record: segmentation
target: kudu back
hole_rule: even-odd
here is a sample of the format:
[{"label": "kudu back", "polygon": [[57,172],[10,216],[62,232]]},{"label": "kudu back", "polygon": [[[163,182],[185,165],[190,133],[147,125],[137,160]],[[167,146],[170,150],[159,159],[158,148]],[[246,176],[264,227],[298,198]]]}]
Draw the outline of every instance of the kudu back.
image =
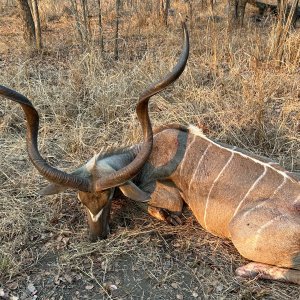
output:
[{"label": "kudu back", "polygon": [[299,178],[285,170],[277,164],[266,158],[254,155],[236,147],[220,143],[207,137],[197,127],[172,124],[156,129],[154,136],[148,113],[148,103],[151,97],[176,80],[184,70],[189,55],[189,38],[185,24],[183,24],[184,34],[183,50],[177,64],[169,74],[158,82],[151,85],[141,94],[136,110],[143,131],[144,141],[129,148],[103,155],[97,155],[81,167],[69,174],[50,166],[39,153],[37,144],[38,132],[38,114],[31,102],[25,96],[0,85],[0,94],[20,104],[25,112],[27,123],[27,150],[32,163],[44,177],[52,183],[40,192],[44,195],[58,193],[70,188],[78,190],[78,198],[86,208],[91,239],[106,238],[109,232],[109,219],[111,206],[116,190],[120,191],[126,196],[136,201],[153,216],[174,225],[181,224],[180,216],[184,202],[188,205],[199,222],[205,229],[215,235],[230,239],[242,256],[254,262],[237,269],[237,275],[248,277],[257,277],[300,284],[300,187]]}]

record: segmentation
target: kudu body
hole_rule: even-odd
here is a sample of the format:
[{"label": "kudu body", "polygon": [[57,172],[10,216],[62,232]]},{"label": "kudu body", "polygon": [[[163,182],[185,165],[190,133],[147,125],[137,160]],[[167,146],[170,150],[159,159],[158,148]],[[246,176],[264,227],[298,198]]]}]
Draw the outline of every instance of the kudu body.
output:
[{"label": "kudu body", "polygon": [[139,202],[152,216],[175,225],[179,223],[184,202],[188,205],[199,222],[205,229],[215,235],[231,239],[238,251],[245,257],[256,262],[237,269],[237,273],[242,276],[257,276],[300,284],[300,184],[298,178],[268,159],[254,155],[243,150],[211,140],[198,129],[192,126],[170,125],[158,129],[153,137],[148,111],[148,100],[153,96],[178,78],[184,69],[188,56],[189,48],[188,35],[184,24],[184,44],[181,56],[173,71],[162,80],[150,86],[141,96],[137,106],[137,114],[143,130],[144,138],[143,143],[112,153],[95,156],[86,164],[69,175],[50,166],[40,155],[37,147],[38,115],[30,101],[20,94],[0,85],[0,94],[21,104],[27,118],[27,148],[31,161],[43,176],[53,183],[43,190],[41,194],[54,194],[71,187],[79,190],[78,197],[86,208],[89,226],[92,239],[105,238],[109,232],[109,219],[111,202],[117,189],[126,196]]}]

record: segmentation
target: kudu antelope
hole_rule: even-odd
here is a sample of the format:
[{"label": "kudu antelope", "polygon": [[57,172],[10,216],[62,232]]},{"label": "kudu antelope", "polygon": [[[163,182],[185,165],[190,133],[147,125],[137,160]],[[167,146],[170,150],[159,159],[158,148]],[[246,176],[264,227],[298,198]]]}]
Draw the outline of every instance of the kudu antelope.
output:
[{"label": "kudu antelope", "polygon": [[168,125],[158,129],[153,137],[152,129],[148,114],[148,102],[151,97],[176,80],[184,70],[189,52],[188,34],[184,24],[184,45],[179,61],[175,67],[165,78],[149,87],[140,97],[136,111],[143,130],[144,139],[143,143],[112,153],[96,156],[70,175],[51,166],[41,157],[37,147],[38,127],[38,114],[29,100],[22,95],[5,87],[0,87],[0,94],[20,104],[25,112],[27,123],[27,148],[30,159],[39,172],[52,183],[43,190],[42,194],[54,194],[69,188],[79,190],[78,197],[86,208],[89,227],[92,239],[105,238],[109,232],[108,224],[112,199],[117,190],[121,191],[124,195],[142,204],[152,216],[175,225],[179,223],[184,202],[188,205],[199,222],[206,230],[217,236],[231,239],[238,251],[247,259],[256,261],[238,269],[237,274],[248,277],[258,276],[262,278],[278,280],[300,284],[300,184],[298,178],[270,160],[252,154],[241,149],[211,140],[198,129],[192,126]]}]

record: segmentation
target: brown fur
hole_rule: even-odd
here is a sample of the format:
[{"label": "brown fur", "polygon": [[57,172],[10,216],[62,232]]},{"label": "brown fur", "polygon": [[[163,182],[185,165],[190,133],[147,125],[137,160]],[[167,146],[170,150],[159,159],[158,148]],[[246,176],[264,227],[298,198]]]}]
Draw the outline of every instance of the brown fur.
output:
[{"label": "brown fur", "polygon": [[[173,213],[178,213],[178,209],[183,202],[187,203],[202,226],[215,235],[231,239],[238,250],[243,256],[251,260],[261,263],[266,274],[261,278],[277,279],[271,270],[276,266],[281,275],[280,280],[299,284],[300,272],[300,219],[299,208],[300,184],[293,176],[289,176],[287,171],[265,158],[249,154],[228,145],[219,144],[210,140],[199,131],[175,125],[160,127],[155,136],[153,150],[147,166],[143,168],[143,187],[151,193],[151,199],[147,205],[165,209]],[[161,174],[174,185],[169,192],[161,179]],[[257,272],[244,272],[249,276]],[[153,169],[150,175],[150,165]],[[270,269],[270,275],[266,270]],[[177,189],[179,193],[173,192]]]}]

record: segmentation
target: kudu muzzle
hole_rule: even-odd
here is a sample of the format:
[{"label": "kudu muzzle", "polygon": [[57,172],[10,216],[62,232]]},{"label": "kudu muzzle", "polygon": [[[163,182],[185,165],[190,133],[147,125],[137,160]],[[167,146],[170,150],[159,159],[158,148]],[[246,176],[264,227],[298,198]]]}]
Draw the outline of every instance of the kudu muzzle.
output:
[{"label": "kudu muzzle", "polygon": [[110,200],[99,212],[96,216],[92,215],[88,208],[86,208],[87,219],[89,228],[89,237],[92,242],[94,242],[98,240],[99,239],[106,239],[108,235],[110,232],[109,222],[110,218],[111,202]]}]

